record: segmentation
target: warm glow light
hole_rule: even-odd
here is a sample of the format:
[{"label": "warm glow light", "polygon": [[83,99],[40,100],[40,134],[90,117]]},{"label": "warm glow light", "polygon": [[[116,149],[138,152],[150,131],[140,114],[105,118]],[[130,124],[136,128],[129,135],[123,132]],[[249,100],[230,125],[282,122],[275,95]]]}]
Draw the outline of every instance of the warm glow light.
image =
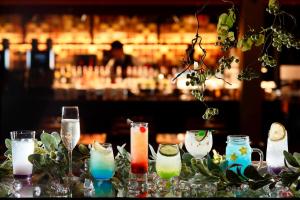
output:
[{"label": "warm glow light", "polygon": [[208,90],[212,90],[221,89],[224,87],[224,81],[220,79],[215,78],[211,78],[211,79],[206,80],[205,84],[206,84]]},{"label": "warm glow light", "polygon": [[261,70],[262,73],[267,73],[268,71],[269,70],[265,67],[262,67]]},{"label": "warm glow light", "polygon": [[184,142],[185,136],[185,134],[179,133],[181,134],[177,134],[177,138],[180,142]]},{"label": "warm glow light", "polygon": [[105,133],[96,133],[94,134],[81,134],[79,144],[83,144],[88,145],[86,144],[91,144],[95,141],[98,141],[100,143],[104,143],[106,142],[106,138],[107,134]]},{"label": "warm glow light", "polygon": [[161,80],[164,79],[164,74],[160,74],[157,76],[159,77],[157,78]]},{"label": "warm glow light", "polygon": [[184,142],[184,137],[185,135],[181,133],[177,134],[167,133],[158,133],[156,136],[156,142],[160,144],[162,143],[179,144],[183,142]]},{"label": "warm glow light", "polygon": [[261,84],[261,88],[265,90],[265,92],[270,93],[272,92],[273,91],[271,90],[276,88],[276,83],[273,81],[262,81]]}]

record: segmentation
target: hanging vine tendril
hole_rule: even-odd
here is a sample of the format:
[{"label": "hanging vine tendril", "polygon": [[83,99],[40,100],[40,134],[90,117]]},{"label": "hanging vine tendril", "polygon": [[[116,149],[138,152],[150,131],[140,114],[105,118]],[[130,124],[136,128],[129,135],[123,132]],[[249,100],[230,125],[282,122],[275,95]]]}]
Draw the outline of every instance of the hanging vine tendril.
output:
[{"label": "hanging vine tendril", "polygon": [[[193,87],[191,94],[205,105],[206,109],[202,119],[210,119],[219,113],[219,109],[209,107],[205,102],[204,92],[206,87],[205,82],[212,77],[223,80],[227,84],[231,84],[216,74],[224,74],[225,70],[230,70],[233,63],[238,63],[239,59],[233,56],[227,56],[230,49],[237,48],[243,51],[247,51],[251,50],[253,46],[262,46],[261,53],[257,60],[247,65],[238,75],[237,79],[248,81],[259,77],[258,70],[254,67],[250,67],[259,64],[266,67],[277,67],[277,62],[275,58],[269,54],[269,49],[272,45],[277,51],[281,51],[282,47],[299,49],[300,45],[299,41],[291,32],[297,25],[295,17],[284,11],[280,10],[278,0],[269,0],[268,8],[266,10],[269,14],[274,15],[273,24],[265,29],[263,26],[259,32],[250,27],[248,31],[239,39],[237,38],[238,32],[238,27],[236,21],[236,16],[238,15],[238,11],[235,7],[234,1],[222,0],[223,2],[231,4],[231,7],[226,12],[221,14],[218,19],[217,30],[218,39],[215,46],[219,46],[224,53],[224,56],[219,59],[217,63],[217,67],[208,66],[205,62],[205,58],[207,53],[206,49],[202,46],[202,38],[199,32],[200,24],[198,16],[205,8],[207,6],[208,0],[207,0],[200,9],[195,12],[195,17],[197,21],[197,27],[195,37],[192,39],[191,44],[186,51],[186,55],[182,63],[185,68],[171,80],[174,81],[185,73],[187,78],[186,85]],[[287,31],[285,24],[286,20],[284,16],[288,16],[293,22],[293,26],[291,31]],[[198,60],[194,59],[195,48],[197,44],[202,54]]]}]

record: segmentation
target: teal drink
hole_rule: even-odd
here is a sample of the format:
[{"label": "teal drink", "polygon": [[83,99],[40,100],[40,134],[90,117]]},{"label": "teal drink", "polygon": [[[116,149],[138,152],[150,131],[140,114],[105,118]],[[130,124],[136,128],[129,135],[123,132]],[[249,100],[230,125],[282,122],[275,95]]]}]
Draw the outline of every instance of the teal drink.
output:
[{"label": "teal drink", "polygon": [[260,166],[263,160],[263,153],[258,149],[252,148],[250,147],[249,136],[239,135],[231,135],[227,137],[226,158],[227,161],[229,166],[233,164],[238,164],[242,166],[240,166],[229,168],[232,170],[236,172],[237,174],[237,168],[239,168],[242,174],[243,174],[246,167],[252,164],[252,161],[251,156],[252,152],[258,152],[260,155]]},{"label": "teal drink", "polygon": [[103,180],[107,180],[113,177],[115,169],[114,157],[113,152],[111,145],[112,144],[104,144],[94,143],[90,151],[89,170],[94,179],[99,180],[99,179]]}]

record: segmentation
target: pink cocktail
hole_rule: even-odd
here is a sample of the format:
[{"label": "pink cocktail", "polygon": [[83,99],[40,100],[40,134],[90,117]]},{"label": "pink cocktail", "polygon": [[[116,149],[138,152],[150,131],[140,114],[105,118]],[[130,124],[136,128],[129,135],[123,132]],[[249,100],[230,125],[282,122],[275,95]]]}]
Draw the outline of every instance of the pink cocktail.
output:
[{"label": "pink cocktail", "polygon": [[134,174],[146,174],[148,171],[148,123],[140,122],[132,122],[131,124],[131,128],[130,132],[131,136],[131,172]]}]

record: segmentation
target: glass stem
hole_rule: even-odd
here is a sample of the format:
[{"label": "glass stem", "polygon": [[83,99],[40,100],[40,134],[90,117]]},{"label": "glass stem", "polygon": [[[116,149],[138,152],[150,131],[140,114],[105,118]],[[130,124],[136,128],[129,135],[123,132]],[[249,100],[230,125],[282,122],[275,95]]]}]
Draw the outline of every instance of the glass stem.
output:
[{"label": "glass stem", "polygon": [[72,171],[72,150],[70,151],[68,151],[69,163],[69,177],[72,177],[73,176]]}]

